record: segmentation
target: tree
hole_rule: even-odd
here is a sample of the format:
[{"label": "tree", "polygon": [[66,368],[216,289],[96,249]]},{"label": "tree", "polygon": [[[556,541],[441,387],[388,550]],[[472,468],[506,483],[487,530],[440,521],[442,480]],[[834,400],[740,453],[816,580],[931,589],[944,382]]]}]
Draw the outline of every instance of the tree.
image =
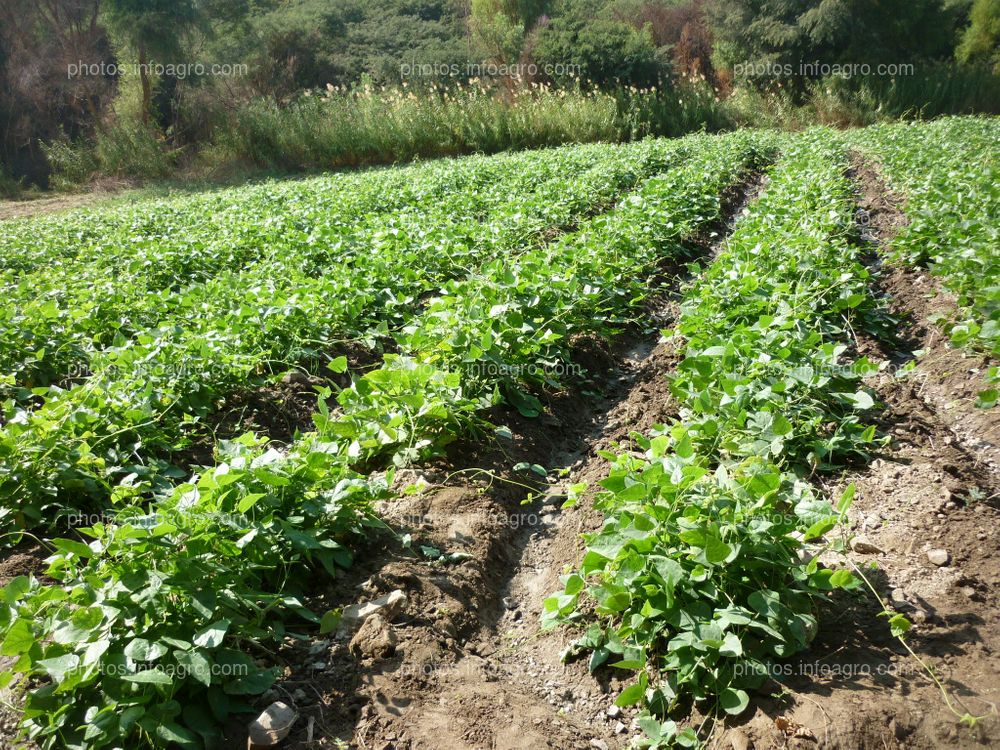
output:
[{"label": "tree", "polygon": [[544,15],[548,9],[548,0],[471,0],[470,30],[479,47],[485,51],[489,56],[502,62],[512,61],[519,55],[526,35]]},{"label": "tree", "polygon": [[957,59],[964,63],[984,63],[992,66],[996,72],[1000,72],[1000,0],[975,0],[970,12],[969,25],[963,33],[956,54]]},{"label": "tree", "polygon": [[49,167],[38,146],[39,142],[83,135],[90,129],[103,105],[113,95],[114,81],[110,76],[79,69],[81,63],[99,70],[114,59],[104,29],[97,23],[100,0],[4,0],[0,5],[0,160],[8,172],[44,185]]},{"label": "tree", "polygon": [[750,80],[763,74],[763,80],[784,79],[803,89],[809,73],[802,74],[802,64],[849,64],[910,63],[949,58],[958,15],[954,7],[945,7],[939,0],[795,0],[716,0],[710,13],[716,42],[716,56],[719,63]]},{"label": "tree", "polygon": [[117,37],[134,48],[138,56],[139,73],[142,89],[142,121],[148,123],[152,106],[152,88],[149,70],[151,60],[167,63],[178,62],[183,50],[182,40],[185,34],[198,27],[206,27],[207,17],[195,0],[103,0],[107,22]]},{"label": "tree", "polygon": [[[637,30],[622,22],[608,19],[586,20],[571,16],[553,18],[550,24],[540,30],[534,52],[536,62],[551,69],[570,66],[579,70],[581,78],[599,85],[609,85],[618,82],[643,86],[656,84],[661,72],[652,38],[647,28]],[[554,75],[555,81],[568,76]]]}]

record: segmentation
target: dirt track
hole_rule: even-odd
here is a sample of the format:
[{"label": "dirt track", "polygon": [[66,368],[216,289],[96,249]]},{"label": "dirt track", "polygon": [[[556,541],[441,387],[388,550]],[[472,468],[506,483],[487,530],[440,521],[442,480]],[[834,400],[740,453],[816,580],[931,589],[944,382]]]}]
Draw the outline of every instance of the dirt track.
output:
[{"label": "dirt track", "polygon": [[[449,474],[457,468],[484,467],[521,483],[525,474],[509,475],[510,459],[573,469],[549,488],[557,498],[564,483],[599,481],[608,466],[595,450],[614,446],[674,414],[665,379],[678,357],[652,334],[632,337],[611,352],[592,344],[579,350],[593,377],[593,392],[553,395],[548,416],[535,421],[500,412],[493,419],[511,425],[515,441],[483,450],[460,446],[442,466],[408,474],[407,482],[421,475],[435,487],[384,510],[391,523],[413,530],[415,543],[472,556],[460,563],[443,564],[399,556],[352,573],[356,599],[368,600],[398,587],[409,596],[405,611],[391,626],[395,647],[368,653],[335,640],[320,652],[324,670],[294,671],[282,689],[304,691],[303,712],[314,719],[311,745],[305,726],[298,734],[299,747],[334,747],[320,737],[336,735],[361,748],[623,748],[636,733],[629,713],[611,707],[621,685],[610,671],[591,676],[582,662],[561,663],[560,654],[573,635],[565,631],[542,633],[538,625],[542,599],[558,587],[559,573],[580,561],[580,533],[597,527],[601,520],[586,498],[575,508],[559,512],[559,502],[542,499],[522,506],[525,488],[487,477]],[[878,281],[908,338],[887,344],[861,337],[858,352],[898,366],[917,348],[925,351],[915,372],[900,380],[888,366],[872,384],[886,405],[878,420],[893,442],[868,467],[824,480],[832,492],[853,481],[859,490],[852,514],[853,531],[876,552],[851,553],[858,565],[879,564],[868,576],[881,595],[916,623],[910,642],[971,714],[989,714],[1000,689],[998,589],[1000,582],[997,449],[999,416],[970,408],[982,360],[950,348],[936,328],[924,322],[931,312],[949,304],[947,295],[926,296],[936,283],[925,273],[881,267]],[[817,643],[780,673],[740,721],[713,728],[711,747],[939,748],[988,746],[997,732],[995,717],[971,730],[957,725],[936,687],[890,635],[873,596],[861,594],[829,602]],[[884,243],[901,221],[897,204],[884,195],[875,172],[856,170],[860,206],[869,213],[871,241]],[[938,568],[926,558],[928,548],[946,548],[950,564]],[[803,727],[800,738],[790,738],[774,724],[780,717]],[[658,311],[669,319],[669,303]]]}]

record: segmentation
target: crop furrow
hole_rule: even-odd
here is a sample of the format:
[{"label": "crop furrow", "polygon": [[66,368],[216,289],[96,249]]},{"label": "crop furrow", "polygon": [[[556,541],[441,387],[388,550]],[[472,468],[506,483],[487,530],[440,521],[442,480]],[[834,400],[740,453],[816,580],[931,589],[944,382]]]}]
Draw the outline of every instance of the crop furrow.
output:
[{"label": "crop furrow", "polygon": [[[494,228],[480,227],[482,234],[453,245],[454,237],[445,232],[428,243],[422,238],[406,253],[396,235],[388,231],[376,254],[360,254],[351,269],[331,267],[322,276],[305,278],[288,270],[294,284],[272,272],[248,288],[249,279],[223,279],[206,286],[204,293],[185,301],[184,318],[141,334],[129,342],[92,354],[93,374],[80,384],[64,389],[53,386],[44,391],[44,403],[34,409],[8,402],[0,444],[0,501],[29,526],[63,507],[79,507],[88,498],[106,498],[119,478],[132,475],[140,488],[160,490],[179,475],[161,456],[185,445],[196,418],[209,414],[217,397],[245,385],[248,379],[308,357],[318,359],[342,340],[364,337],[374,326],[384,326],[412,308],[421,292],[499,248],[492,244],[499,235],[517,241],[505,215]],[[684,155],[684,146],[652,143],[629,150],[626,157],[600,172],[605,182],[626,181]],[[536,220],[525,210],[526,221]]]},{"label": "crop furrow", "polygon": [[677,421],[647,436],[634,436],[646,455],[619,454],[595,504],[606,515],[602,529],[586,536],[587,552],[579,569],[563,578],[564,588],[545,601],[544,625],[586,624],[586,633],[569,648],[568,655],[589,654],[591,670],[610,664],[636,673],[636,681],[619,696],[618,705],[642,705],[641,727],[652,740],[698,742],[692,729],[681,730],[668,717],[677,707],[700,701],[713,713],[741,714],[749,702],[747,690],[763,684],[771,663],[806,648],[816,634],[815,600],[833,589],[860,585],[848,570],[824,568],[816,556],[851,501],[849,490],[835,508],[804,480],[811,472],[837,469],[852,457],[867,455],[876,430],[861,423],[861,414],[875,404],[859,379],[873,367],[865,360],[845,361],[851,325],[866,324],[874,305],[857,248],[849,240],[854,212],[844,155],[821,130],[788,142],[763,195],[746,211],[716,261],[685,290],[677,332],[687,348],[669,387],[682,406]]},{"label": "crop furrow", "polygon": [[[383,201],[379,184],[362,192],[363,199],[342,195],[344,204],[330,214],[325,204],[309,204],[303,212],[287,208],[278,222],[245,222],[251,238],[214,237],[209,248],[193,258],[200,278],[192,283],[192,268],[176,240],[137,260],[128,273],[96,258],[87,258],[80,268],[47,269],[45,274],[23,279],[5,291],[6,306],[0,310],[0,323],[13,333],[0,342],[0,367],[22,385],[46,385],[67,375],[89,373],[91,353],[142,334],[144,329],[240,307],[234,295],[247,288],[278,279],[275,295],[326,271],[356,276],[369,269],[373,248],[380,254],[432,251],[436,242],[470,250],[492,244],[495,250],[529,237],[535,229],[570,220],[634,179],[629,170],[632,150],[604,147],[566,161],[569,174],[552,175],[560,161],[550,155],[539,160],[542,167],[514,169],[497,177],[495,166],[478,173],[478,184],[454,186],[450,180],[437,180],[446,194],[434,189],[390,216],[368,213],[354,219],[348,206]],[[570,181],[593,190],[588,194],[569,186]],[[603,152],[608,164],[594,164]],[[459,269],[462,261],[452,252]],[[174,231],[183,238],[182,226]]]},{"label": "crop furrow", "polygon": [[[300,604],[308,570],[350,563],[349,541],[372,523],[371,503],[386,495],[392,472],[363,477],[350,468],[391,453],[398,463],[428,454],[464,432],[483,426],[476,409],[489,404],[501,379],[470,367],[477,360],[537,368],[561,351],[565,338],[597,321],[607,331],[618,325],[648,290],[642,283],[661,259],[684,252],[683,237],[718,216],[720,192],[759,157],[761,136],[740,135],[704,142],[705,157],[648,181],[608,216],[595,219],[573,236],[523,255],[512,265],[494,264],[483,276],[505,282],[497,298],[470,312],[464,338],[450,337],[451,350],[443,360],[434,354],[443,343],[444,308],[432,303],[421,325],[407,331],[408,355],[393,357],[340,394],[338,413],[325,411],[321,399],[316,432],[299,438],[284,454],[248,437],[219,447],[224,462],[171,491],[149,508],[140,500],[138,487],[127,482],[115,488],[115,518],[85,531],[89,542],[53,540],[58,551],[49,569],[54,586],[23,578],[11,582],[0,617],[8,634],[8,651],[19,657],[16,671],[50,683],[27,693],[23,723],[30,737],[48,747],[70,743],[99,748],[122,742],[161,744],[211,736],[233,707],[231,696],[259,694],[273,682],[277,671],[259,666],[248,649],[280,641],[292,616],[317,620]],[[539,382],[525,370],[519,387]],[[511,344],[521,334],[532,342],[523,348]],[[463,291],[483,288],[472,280]]]}]

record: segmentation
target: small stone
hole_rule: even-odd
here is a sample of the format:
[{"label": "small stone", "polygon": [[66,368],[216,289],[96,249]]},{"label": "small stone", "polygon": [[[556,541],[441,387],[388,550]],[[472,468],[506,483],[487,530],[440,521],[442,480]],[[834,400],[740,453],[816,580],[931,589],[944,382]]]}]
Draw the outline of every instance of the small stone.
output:
[{"label": "small stone", "polygon": [[590,747],[596,750],[610,750],[608,745],[603,739],[595,738],[590,740]]},{"label": "small stone", "polygon": [[304,373],[296,369],[285,374],[282,378],[282,383],[287,384],[306,383],[310,382],[308,376]]},{"label": "small stone", "polygon": [[884,554],[884,550],[871,542],[865,536],[857,536],[851,541],[851,546],[854,551],[860,554]]},{"label": "small stone", "polygon": [[904,589],[900,588],[895,588],[890,595],[890,604],[898,610],[905,609],[910,609],[914,606],[908,602],[906,598],[906,593]]},{"label": "small stone", "polygon": [[613,731],[617,734],[622,734],[626,732],[627,727],[623,722],[619,721],[614,725]]},{"label": "small stone", "polygon": [[947,565],[951,559],[948,550],[937,548],[936,549],[932,549],[927,552],[927,559],[933,564],[939,567]]},{"label": "small stone", "polygon": [[387,621],[393,619],[403,608],[407,601],[406,595],[401,590],[397,589],[390,593],[371,602],[351,605],[345,608],[342,615],[340,629],[341,633],[349,633],[359,626],[371,615],[378,613]]},{"label": "small stone", "polygon": [[616,718],[620,716],[623,710],[617,705],[613,705],[608,707],[606,711],[607,716],[611,718]]},{"label": "small stone", "polygon": [[748,750],[751,746],[749,738],[741,731],[737,729],[732,729],[729,734],[729,742],[733,750]]},{"label": "small stone", "polygon": [[297,719],[297,713],[285,703],[278,701],[273,703],[255,720],[249,726],[249,733],[247,746],[249,750],[274,747],[287,737],[293,725]]},{"label": "small stone", "polygon": [[379,613],[375,613],[365,620],[349,644],[349,651],[357,658],[381,659],[393,654],[397,643],[397,636],[391,624]]},{"label": "small stone", "polygon": [[970,586],[966,586],[961,588],[961,593],[968,598],[974,598],[976,594],[976,589]]}]

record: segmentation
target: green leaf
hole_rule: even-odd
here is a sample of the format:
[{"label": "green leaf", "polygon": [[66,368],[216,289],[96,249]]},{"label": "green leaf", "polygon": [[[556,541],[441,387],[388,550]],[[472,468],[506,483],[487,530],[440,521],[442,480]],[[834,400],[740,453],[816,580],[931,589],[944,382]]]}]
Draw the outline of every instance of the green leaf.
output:
[{"label": "green leaf", "polygon": [[889,623],[892,635],[895,637],[900,638],[906,634],[912,628],[912,624],[903,614],[896,614],[889,619]]},{"label": "green leaf", "polygon": [[201,652],[197,650],[191,651],[174,651],[174,657],[183,669],[185,675],[189,675],[195,680],[206,686],[210,686],[212,682],[212,665],[209,659]]},{"label": "green leaf", "polygon": [[861,411],[870,409],[874,407],[874,401],[868,393],[863,391],[859,391],[853,394],[841,394],[846,400],[853,404],[854,408]]},{"label": "green leaf", "polygon": [[266,496],[264,493],[249,493],[240,499],[237,505],[237,511],[240,513],[244,513],[254,506],[260,499]]},{"label": "green leaf", "polygon": [[852,574],[849,570],[841,569],[834,572],[828,581],[834,588],[847,588],[852,587],[858,583],[857,579]]},{"label": "green leaf", "polygon": [[720,649],[720,655],[730,657],[737,657],[743,655],[743,646],[741,640],[735,633],[730,632],[725,635],[722,647]]},{"label": "green leaf", "polygon": [[68,674],[78,669],[80,664],[80,658],[75,654],[67,654],[59,657],[40,660],[36,663],[58,684],[64,681]]},{"label": "green leaf", "polygon": [[741,689],[727,688],[719,694],[719,703],[725,712],[731,715],[738,715],[745,711],[749,703],[749,697],[747,693]]},{"label": "green leaf", "polygon": [[17,619],[8,630],[0,647],[0,654],[7,656],[18,656],[28,652],[35,642],[35,638],[29,621],[24,619]]},{"label": "green leaf", "polygon": [[342,609],[338,608],[327,611],[322,617],[320,624],[320,634],[324,635],[332,632],[339,628],[342,618]]},{"label": "green leaf", "polygon": [[133,674],[122,675],[122,679],[129,682],[141,684],[151,684],[165,686],[169,686],[173,684],[172,678],[164,671],[158,667],[148,669],[139,671]]},{"label": "green leaf", "polygon": [[125,647],[124,652],[127,657],[139,662],[154,661],[167,652],[167,648],[160,643],[152,642],[142,638],[135,638]]},{"label": "green leaf", "polygon": [[705,557],[708,562],[714,565],[728,561],[733,552],[733,548],[714,535],[711,535],[706,538],[705,551]]},{"label": "green leaf", "polygon": [[839,513],[843,513],[847,511],[853,502],[856,491],[855,483],[850,483],[842,494],[837,505],[837,510]]},{"label": "green leaf", "polygon": [[89,546],[79,541],[61,538],[51,540],[51,544],[61,551],[79,556],[85,558],[90,558],[94,554]]},{"label": "green leaf", "polygon": [[640,702],[643,698],[645,691],[645,685],[641,682],[633,684],[623,690],[615,702],[615,706],[624,707],[635,705]]},{"label": "green leaf", "polygon": [[231,622],[227,619],[223,619],[214,623],[196,634],[191,642],[196,646],[212,649],[221,645],[230,626]]}]

